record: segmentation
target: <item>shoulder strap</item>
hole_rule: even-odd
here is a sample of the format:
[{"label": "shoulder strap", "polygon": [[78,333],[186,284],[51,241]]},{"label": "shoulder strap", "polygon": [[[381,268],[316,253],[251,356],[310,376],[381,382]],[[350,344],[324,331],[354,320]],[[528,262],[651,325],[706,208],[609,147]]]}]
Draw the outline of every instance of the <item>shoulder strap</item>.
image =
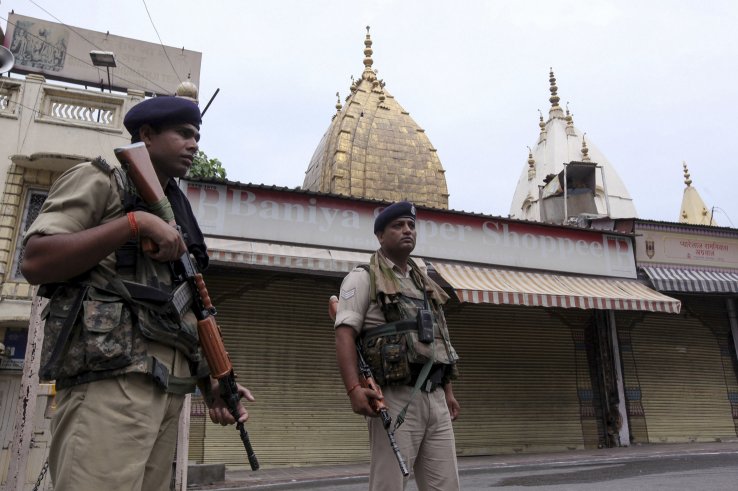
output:
[{"label": "shoulder strap", "polygon": [[109,174],[112,172],[112,168],[102,156],[97,157],[91,161],[92,165],[103,171],[104,173]]}]

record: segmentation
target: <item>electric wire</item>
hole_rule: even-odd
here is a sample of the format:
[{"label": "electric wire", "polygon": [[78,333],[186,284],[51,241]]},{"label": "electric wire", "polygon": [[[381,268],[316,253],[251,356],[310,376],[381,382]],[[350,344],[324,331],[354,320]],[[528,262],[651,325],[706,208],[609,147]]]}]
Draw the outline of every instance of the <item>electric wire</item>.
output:
[{"label": "electric wire", "polygon": [[167,59],[168,60],[173,71],[178,80],[182,83],[182,79],[176,70],[168,54],[156,27],[145,0],[142,0],[144,6],[153,28],[158,38],[163,51]]},{"label": "electric wire", "polygon": [[711,215],[711,219],[714,215],[714,211],[716,210],[721,212],[728,220],[731,225],[731,227],[735,227],[730,217],[725,210],[717,206],[713,206],[712,208]]},{"label": "electric wire", "polygon": [[[145,92],[156,93],[156,91],[137,82],[129,80],[118,75],[117,79],[128,83],[132,87],[139,88]],[[93,68],[99,69],[93,65],[87,60],[78,58],[67,51],[66,56],[78,61],[83,64]],[[48,41],[28,31],[24,31],[30,36],[45,44],[52,46]],[[139,75],[145,80],[151,83],[160,89],[165,91],[167,90],[152,81],[132,70]],[[10,22],[7,18],[0,16],[0,19],[5,20],[10,25],[18,28],[17,24]],[[123,63],[120,64],[124,66]]]},{"label": "electric wire", "polygon": [[[75,29],[67,24],[33,0],[28,1],[53,18],[59,23],[85,41],[96,49],[100,50],[102,49]],[[130,70],[134,73],[154,86],[162,90],[162,93],[169,93],[166,89],[137,71],[132,67],[120,61],[120,65]],[[137,85],[145,90],[148,90],[139,84],[124,79],[118,76],[118,79]],[[89,66],[95,66],[83,60],[79,60]],[[148,89],[150,92],[155,93],[158,91]],[[48,44],[45,40],[41,40]]]},{"label": "electric wire", "polygon": [[[102,49],[84,36],[72,27],[63,22],[63,21],[47,10],[33,0],[29,0],[30,4],[31,3],[52,17],[58,22],[65,27],[77,35],[89,44],[99,50]],[[122,62],[120,64],[130,70],[134,73],[155,86],[161,89],[165,89],[162,87],[155,82],[147,78],[143,75],[131,67]]]}]

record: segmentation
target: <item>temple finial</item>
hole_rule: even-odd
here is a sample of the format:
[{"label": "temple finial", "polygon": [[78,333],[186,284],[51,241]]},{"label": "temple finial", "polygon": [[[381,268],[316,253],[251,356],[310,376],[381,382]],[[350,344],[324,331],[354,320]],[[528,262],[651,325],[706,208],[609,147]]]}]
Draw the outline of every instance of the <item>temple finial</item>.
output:
[{"label": "temple finial", "polygon": [[335,108],[336,106],[337,113],[341,111],[342,107],[341,101],[340,98],[340,93],[338,92],[336,92],[337,102]]},{"label": "temple finial", "polygon": [[539,115],[539,125],[541,133],[543,133],[545,130],[545,124],[542,113],[540,109],[538,109]]},{"label": "temple finial", "polygon": [[373,61],[372,57],[373,51],[371,47],[372,45],[372,41],[370,35],[370,26],[366,26],[367,34],[364,42],[365,46],[364,53],[365,58],[364,58],[363,62],[365,66],[364,74],[374,74],[371,70],[371,66],[373,65]]},{"label": "temple finial", "polygon": [[566,106],[566,114],[564,118],[566,122],[566,126],[565,131],[567,136],[576,137],[576,132],[574,128],[573,121],[573,114],[569,110],[569,106],[568,108],[569,103],[567,101]]},{"label": "temple finial", "polygon": [[582,155],[582,162],[586,162],[590,161],[590,157],[588,155],[588,147],[587,147],[585,139],[586,134],[585,132],[582,136],[582,147],[581,151]]},{"label": "temple finial", "polygon": [[690,178],[690,174],[687,166],[686,161],[683,161],[683,168],[684,176],[685,180],[684,180],[686,187],[690,187],[692,182]]},{"label": "temple finial", "polygon": [[550,69],[550,77],[549,79],[551,96],[549,100],[552,104],[552,108],[559,108],[559,104],[560,99],[557,94],[558,87],[556,85],[556,79],[552,67]]}]

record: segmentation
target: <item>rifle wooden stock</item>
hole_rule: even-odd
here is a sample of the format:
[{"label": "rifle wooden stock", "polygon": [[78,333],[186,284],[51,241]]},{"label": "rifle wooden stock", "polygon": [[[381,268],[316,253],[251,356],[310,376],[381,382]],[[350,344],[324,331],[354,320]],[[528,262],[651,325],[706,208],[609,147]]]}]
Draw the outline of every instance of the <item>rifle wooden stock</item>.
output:
[{"label": "rifle wooden stock", "polygon": [[211,374],[215,379],[220,379],[229,375],[234,370],[228,353],[225,348],[222,336],[222,332],[213,314],[216,310],[212,303],[208,291],[201,273],[195,273],[193,280],[197,290],[202,308],[195,311],[198,321],[198,332],[200,343],[209,366]]},{"label": "rifle wooden stock", "polygon": [[206,359],[207,359],[211,374],[215,379],[220,379],[228,375],[233,369],[228,353],[225,349],[219,327],[212,316],[198,322],[198,333],[201,345]]},{"label": "rifle wooden stock", "polygon": [[[121,165],[126,169],[140,196],[147,204],[152,205],[158,203],[166,197],[152,163],[147,149],[143,142],[138,142],[126,146],[115,148],[114,152]],[[146,252],[157,252],[158,246],[148,237],[141,238],[141,247]],[[159,217],[173,225],[174,220],[168,220],[169,217],[163,216]]]},{"label": "rifle wooden stock", "polygon": [[156,173],[145,145],[143,142],[139,142],[117,148],[114,151],[117,158],[126,169],[138,192],[144,201],[148,204],[154,204],[162,200],[165,196],[158,177]]}]

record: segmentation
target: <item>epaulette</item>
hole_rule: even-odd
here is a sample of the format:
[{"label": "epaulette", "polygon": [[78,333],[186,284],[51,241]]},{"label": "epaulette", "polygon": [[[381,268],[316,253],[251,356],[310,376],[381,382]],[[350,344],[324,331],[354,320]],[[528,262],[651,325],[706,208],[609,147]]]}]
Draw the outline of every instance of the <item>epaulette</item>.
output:
[{"label": "epaulette", "polygon": [[94,159],[93,159],[91,163],[96,167],[98,168],[107,174],[111,173],[113,169],[106,161],[103,157],[99,156]]},{"label": "epaulette", "polygon": [[104,172],[108,176],[112,175],[114,178],[119,190],[123,193],[126,189],[125,183],[126,181],[126,177],[123,169],[119,166],[114,166],[109,164],[101,155],[91,161],[92,165]]}]

